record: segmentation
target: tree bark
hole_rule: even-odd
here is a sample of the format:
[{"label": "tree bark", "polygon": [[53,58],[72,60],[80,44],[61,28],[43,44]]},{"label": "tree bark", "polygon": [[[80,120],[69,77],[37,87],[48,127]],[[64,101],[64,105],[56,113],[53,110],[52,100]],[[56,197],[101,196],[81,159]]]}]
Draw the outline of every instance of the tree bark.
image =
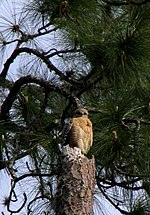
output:
[{"label": "tree bark", "polygon": [[62,151],[60,157],[60,164],[57,188],[55,203],[55,209],[56,215],[93,215],[93,199],[95,180],[95,161],[94,157],[91,159],[89,159],[81,153],[81,150],[77,148],[72,148],[67,145],[62,148]]}]

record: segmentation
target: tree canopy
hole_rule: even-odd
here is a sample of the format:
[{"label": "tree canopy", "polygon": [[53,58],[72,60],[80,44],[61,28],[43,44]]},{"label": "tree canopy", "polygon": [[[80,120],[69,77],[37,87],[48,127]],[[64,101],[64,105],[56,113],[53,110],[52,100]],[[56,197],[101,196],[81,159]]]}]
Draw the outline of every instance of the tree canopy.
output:
[{"label": "tree canopy", "polygon": [[[16,212],[20,212],[24,206],[27,206],[27,214],[44,214],[53,214],[53,208],[56,184],[56,177],[58,173],[57,165],[59,154],[60,134],[65,118],[71,117],[73,111],[80,102],[88,110],[93,123],[94,139],[93,145],[87,157],[94,155],[96,160],[96,190],[95,201],[103,196],[118,210],[123,214],[138,215],[149,214],[150,210],[148,201],[150,193],[149,175],[150,171],[150,96],[149,92],[150,84],[150,4],[148,0],[86,0],[70,0],[66,1],[58,0],[31,0],[27,2],[19,0],[12,4],[8,1],[1,1],[0,7],[3,12],[0,16],[0,44],[1,60],[0,83],[0,102],[1,106],[0,119],[0,169],[7,169],[12,179],[12,189],[4,201],[8,211],[12,211],[12,201],[19,201],[14,188],[25,179],[33,177],[36,179],[36,188],[29,190],[33,195],[23,192],[24,201]],[[20,169],[22,164],[25,170]],[[40,206],[36,208],[37,202]],[[24,166],[21,162],[24,161]]]}]

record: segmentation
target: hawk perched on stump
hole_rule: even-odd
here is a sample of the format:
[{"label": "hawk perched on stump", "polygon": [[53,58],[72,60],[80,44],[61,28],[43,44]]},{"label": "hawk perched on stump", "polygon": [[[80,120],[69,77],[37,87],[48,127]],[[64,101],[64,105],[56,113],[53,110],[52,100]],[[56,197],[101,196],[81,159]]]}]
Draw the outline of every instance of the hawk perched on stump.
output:
[{"label": "hawk perched on stump", "polygon": [[62,133],[63,140],[62,143],[63,146],[69,144],[71,148],[72,147],[75,147],[80,148],[83,154],[87,154],[89,150],[92,145],[93,141],[93,136],[92,123],[88,117],[88,111],[84,108],[80,108],[76,109],[73,115],[72,119],[65,123]]}]

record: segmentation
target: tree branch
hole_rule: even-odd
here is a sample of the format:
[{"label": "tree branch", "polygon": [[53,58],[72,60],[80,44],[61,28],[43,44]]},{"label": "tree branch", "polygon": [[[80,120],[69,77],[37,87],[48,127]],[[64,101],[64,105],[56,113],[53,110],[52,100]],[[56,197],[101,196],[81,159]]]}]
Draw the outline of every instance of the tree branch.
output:
[{"label": "tree branch", "polygon": [[[17,183],[18,182],[28,177],[50,177],[54,175],[56,173],[47,174],[31,173],[27,173],[29,174],[25,174],[19,177],[14,179],[13,184],[11,188],[9,196],[7,202],[7,210],[11,213],[19,213],[25,205],[27,201],[27,197],[25,193],[23,193],[24,199],[23,203],[22,204],[19,208],[20,209],[15,210],[11,210],[10,207],[10,202],[14,201],[12,199],[12,195],[14,194],[14,190]],[[17,201],[17,197],[15,194],[15,202]]]},{"label": "tree branch", "polygon": [[[48,30],[45,28],[48,27],[53,24],[47,24],[49,25],[45,25],[45,27],[43,27],[39,29],[38,28],[38,33],[32,34],[27,34],[20,29],[18,25],[12,25],[12,29],[13,31],[15,27],[15,31],[21,34],[21,37],[10,41],[3,41],[3,45],[7,45],[12,43],[17,42],[20,44],[21,44],[28,41],[29,40],[33,40],[35,38],[48,34],[54,31],[58,30],[59,26],[55,26],[55,27]],[[43,32],[41,32],[42,29],[46,30]]]},{"label": "tree branch", "polygon": [[[79,52],[82,50],[73,48],[72,49],[66,50],[61,50],[59,51],[55,49],[52,49],[55,51],[52,53],[47,55],[48,58],[52,57],[56,55],[60,56],[59,55],[59,54],[68,53]],[[49,52],[51,51],[53,50],[49,50]],[[47,51],[47,53],[48,53],[48,52]]]},{"label": "tree branch", "polygon": [[[12,161],[13,158],[10,158],[10,160],[4,160],[0,161],[0,170],[7,168]],[[15,161],[16,161],[29,155],[31,150],[33,150],[33,148],[30,149],[25,152],[23,152],[19,154],[15,157]]]},{"label": "tree branch", "polygon": [[[100,75],[97,79],[89,83],[87,82],[85,82],[85,85],[82,85],[82,88],[79,88],[79,92],[77,93],[75,97],[78,98],[80,98],[81,95],[86,91],[90,89],[94,86],[101,80],[102,80],[102,76]],[[62,125],[65,119],[69,109],[71,105],[71,103],[69,103],[66,107],[64,111],[63,112],[61,122]],[[76,104],[76,107],[82,106],[81,103],[82,102],[76,102],[77,106]],[[79,99],[77,100],[81,101]],[[97,111],[100,112],[102,111]]]},{"label": "tree branch", "polygon": [[70,94],[70,92],[68,92],[63,88],[59,86],[52,84],[47,81],[42,80],[44,79],[40,79],[33,77],[32,77],[29,75],[27,76],[22,77],[15,82],[7,97],[3,103],[1,107],[1,110],[0,119],[3,120],[7,119],[9,116],[9,110],[11,109],[12,105],[15,100],[17,95],[19,92],[21,88],[24,84],[33,83],[37,84],[44,88],[48,91],[50,92],[51,91],[57,92],[66,98],[70,100],[70,102],[76,104],[77,100],[79,100],[75,96]]},{"label": "tree branch", "polygon": [[105,187],[107,186],[101,185],[105,188],[108,189],[113,187],[116,186],[124,188],[128,190],[140,190],[145,188],[143,186],[133,187],[133,184],[141,180],[140,178],[136,179],[136,178],[132,180],[128,181],[124,181],[126,180],[120,182],[112,181],[110,181],[110,182],[105,179],[99,178],[97,176],[97,180],[99,180],[99,182],[110,186]]},{"label": "tree branch", "polygon": [[111,200],[103,190],[101,187],[100,183],[98,181],[97,183],[98,187],[107,200],[120,212],[125,215],[129,215],[131,213],[126,212],[128,211],[123,210]]},{"label": "tree branch", "polygon": [[[28,209],[27,214],[28,215],[30,215],[30,212],[32,215],[32,210],[30,209],[32,204],[35,202],[37,201],[35,200],[43,199],[41,200],[46,199],[51,201],[53,200],[49,197],[45,195],[44,196],[40,196],[36,197],[32,200],[30,201],[27,207],[27,211]],[[46,215],[46,212],[45,213]],[[48,212],[48,214],[49,214],[49,213]]]},{"label": "tree branch", "polygon": [[113,1],[107,0],[103,0],[103,2],[113,6],[117,6],[130,5],[137,5],[138,6],[143,5],[149,3],[149,0],[145,0],[140,2],[132,1],[133,0],[121,1],[117,1],[111,0]]},{"label": "tree branch", "polygon": [[57,173],[52,172],[54,173],[49,174],[51,173],[28,173],[23,175],[19,177],[14,179],[15,184],[16,183],[28,177],[51,177],[55,175],[57,175]]},{"label": "tree branch", "polygon": [[[15,211],[10,209],[10,202],[13,200],[11,199],[14,192],[14,189],[16,184],[15,181],[11,188],[8,200],[7,201],[7,208],[8,212],[13,213],[19,213],[25,205],[27,201],[27,197],[25,193],[23,193],[24,199],[23,203],[22,204],[19,208],[20,209],[15,210]],[[16,200],[17,202],[17,199]]]},{"label": "tree branch", "polygon": [[61,71],[56,67],[55,67],[49,59],[49,57],[45,56],[44,53],[39,51],[35,49],[32,49],[27,47],[24,47],[20,48],[16,48],[11,55],[7,60],[4,65],[4,67],[0,75],[0,79],[1,78],[5,79],[7,75],[8,71],[8,70],[10,66],[16,58],[18,56],[22,53],[24,52],[30,54],[32,54],[36,56],[42,60],[47,66],[49,69],[55,71],[55,73],[59,76],[61,80],[64,80],[72,84],[79,84],[79,82],[70,78],[69,78],[65,75],[64,75],[62,71]]}]

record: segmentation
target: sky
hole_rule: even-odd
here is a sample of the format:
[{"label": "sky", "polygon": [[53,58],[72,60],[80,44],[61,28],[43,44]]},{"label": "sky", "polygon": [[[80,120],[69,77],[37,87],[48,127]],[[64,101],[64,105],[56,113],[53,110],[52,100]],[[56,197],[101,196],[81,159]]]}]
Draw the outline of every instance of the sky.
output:
[{"label": "sky", "polygon": [[[0,215],[10,215],[9,211],[8,213],[7,211],[3,204],[4,197],[7,197],[9,192],[10,192],[10,187],[11,185],[10,178],[4,169],[0,173]],[[105,215],[120,215],[122,214],[118,211],[112,206],[107,202],[105,198],[101,196],[99,199],[100,201],[100,206],[105,214]],[[20,194],[29,189],[27,187],[26,180],[24,183],[19,185],[18,191]],[[26,206],[21,212],[15,214],[18,215],[26,215]],[[16,203],[12,208],[17,210],[20,205],[19,203]],[[104,215],[104,214],[100,214],[95,212],[95,214],[93,215]],[[3,212],[4,214],[1,213]]]},{"label": "sky", "polygon": [[[11,184],[10,176],[7,174],[6,170],[2,170],[0,173],[0,215],[9,215],[11,214],[7,212],[6,209],[3,204],[4,198],[9,195]],[[104,211],[110,211],[106,214],[109,215],[120,215],[120,213],[115,209],[103,198],[100,199],[101,204],[101,208],[102,207]],[[7,12],[8,14],[8,18],[9,18],[11,7],[9,9],[7,6],[9,1],[9,5],[11,5],[10,2],[14,2],[15,1],[9,0],[6,1],[3,1],[3,9],[1,9],[1,15],[4,13],[6,17]],[[19,66],[19,61],[16,60],[13,64],[10,69],[10,74],[13,74],[14,78],[16,75],[17,69]],[[20,193],[26,190],[27,190],[27,185],[25,181],[16,189],[18,189]],[[26,215],[26,210],[24,209],[22,213],[16,213],[19,215]],[[5,58],[7,58],[11,52],[11,48],[4,57]],[[15,206],[16,210],[19,205],[18,202]],[[20,0],[17,0],[15,2],[20,2]],[[20,7],[20,4],[18,4],[18,7]],[[2,6],[0,2],[0,7]],[[5,3],[6,2],[6,6]],[[24,0],[21,0],[22,1]]]},{"label": "sky", "polygon": [[5,207],[3,205],[3,201],[4,197],[8,195],[10,187],[10,184],[8,175],[7,175],[5,170],[1,170],[0,173],[0,214],[3,212],[5,212],[4,214],[7,215],[9,215],[9,213],[6,213],[5,209]]},{"label": "sky", "polygon": [[[7,197],[10,191],[11,185],[11,178],[6,171],[7,170],[3,170],[1,171],[0,172],[0,215],[10,215],[9,211],[8,213],[7,211],[3,204],[4,198]],[[11,209],[17,210],[20,206],[20,200],[22,200],[22,195],[24,191],[25,193],[30,195],[32,189],[34,185],[36,190],[36,183],[33,178],[28,179],[27,177],[27,179],[22,181],[16,188],[17,193],[19,197],[19,199],[16,203],[12,205]],[[102,195],[102,194],[98,193],[100,194],[96,195],[99,200],[99,205],[102,210],[103,210],[104,214],[100,214],[96,211],[97,207],[96,208],[96,203],[94,203],[94,208],[95,212],[94,215],[121,215],[121,213],[114,208]],[[16,167],[20,167],[19,172],[26,172],[27,168],[25,167],[25,163],[30,161],[27,156],[26,158],[22,159],[16,163]],[[26,215],[27,213],[26,207],[20,212],[15,214],[18,215]],[[4,214],[1,213],[3,212]]]}]

